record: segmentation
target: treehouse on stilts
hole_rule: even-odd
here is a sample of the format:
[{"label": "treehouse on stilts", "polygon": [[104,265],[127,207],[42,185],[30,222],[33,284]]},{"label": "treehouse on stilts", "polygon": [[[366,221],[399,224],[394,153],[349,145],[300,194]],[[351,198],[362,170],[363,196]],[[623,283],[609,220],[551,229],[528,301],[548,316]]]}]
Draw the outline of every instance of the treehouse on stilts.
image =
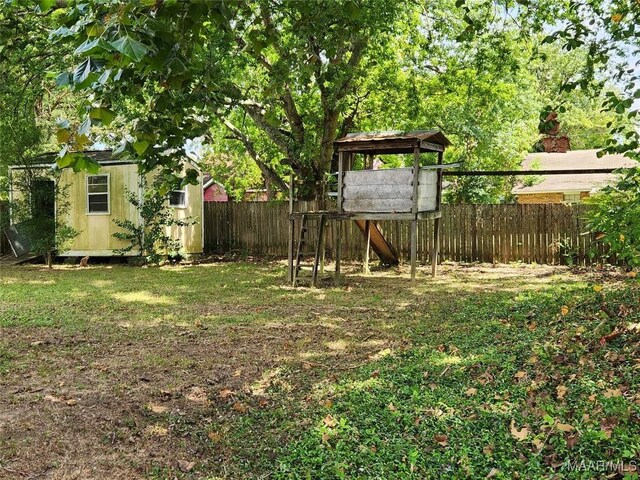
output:
[{"label": "treehouse on stilts", "polygon": [[[438,130],[423,130],[407,132],[392,131],[349,134],[335,142],[338,155],[337,190],[336,202],[330,208],[313,211],[295,211],[293,176],[291,181],[290,202],[289,279],[295,286],[299,282],[303,268],[303,259],[312,257],[311,272],[311,282],[316,285],[324,260],[326,225],[328,221],[338,222],[334,248],[336,281],[340,279],[342,231],[344,221],[355,221],[366,238],[364,258],[367,271],[370,252],[372,248],[384,264],[395,265],[399,262],[396,250],[386,239],[376,223],[381,220],[411,221],[411,279],[415,281],[417,264],[418,220],[434,220],[434,240],[431,254],[432,276],[436,274],[439,244],[439,231],[441,214],[442,170],[459,164],[443,164],[444,150],[451,142]],[[374,169],[374,156],[398,154],[413,154],[413,166],[406,168]],[[437,163],[422,166],[422,156],[426,153],[436,153]],[[364,155],[363,170],[354,170],[356,155]],[[317,235],[310,235],[314,229]]]}]

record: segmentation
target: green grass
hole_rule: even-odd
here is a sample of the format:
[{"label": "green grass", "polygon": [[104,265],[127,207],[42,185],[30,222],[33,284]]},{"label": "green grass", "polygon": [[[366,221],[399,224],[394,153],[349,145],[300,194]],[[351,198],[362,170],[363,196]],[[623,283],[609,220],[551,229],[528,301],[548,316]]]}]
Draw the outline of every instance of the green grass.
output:
[{"label": "green grass", "polygon": [[[96,266],[88,269],[60,267],[51,272],[36,266],[0,269],[0,385],[0,419],[8,419],[0,439],[0,465],[33,476],[54,472],[61,477],[82,478],[86,471],[64,471],[65,465],[80,465],[105,478],[193,479],[236,478],[381,478],[592,478],[615,472],[598,470],[567,471],[565,461],[630,462],[640,457],[639,334],[632,325],[640,321],[640,288],[635,280],[573,275],[546,267],[445,267],[437,280],[422,275],[416,285],[409,282],[406,272],[378,272],[371,276],[351,275],[341,287],[290,289],[283,264],[225,263],[190,267],[146,268]],[[44,401],[45,395],[77,399],[75,407]],[[203,404],[188,400],[189,391],[197,386],[209,399]],[[626,330],[603,347],[598,340],[617,326]],[[182,471],[176,461],[195,462],[192,470]],[[221,398],[222,389],[234,390],[231,398]],[[152,413],[147,405],[161,406],[166,410]]]},{"label": "green grass", "polygon": [[[554,478],[588,478],[615,473],[599,462],[638,464],[640,456],[639,333],[628,331],[602,348],[597,340],[615,326],[640,322],[639,289],[634,287],[619,288],[600,294],[587,287],[553,286],[542,291],[512,296],[485,294],[439,307],[440,329],[430,322],[414,332],[420,345],[360,369],[353,377],[338,382],[327,391],[333,406],[317,413],[314,426],[298,441],[284,449],[279,462],[278,478],[484,478],[491,473],[494,478]],[[566,462],[583,463],[592,467],[586,471],[572,471]],[[621,317],[608,320],[600,309],[604,304]],[[513,433],[522,434],[525,427],[529,433],[520,441]],[[560,310],[564,304],[570,309],[565,317]]]}]

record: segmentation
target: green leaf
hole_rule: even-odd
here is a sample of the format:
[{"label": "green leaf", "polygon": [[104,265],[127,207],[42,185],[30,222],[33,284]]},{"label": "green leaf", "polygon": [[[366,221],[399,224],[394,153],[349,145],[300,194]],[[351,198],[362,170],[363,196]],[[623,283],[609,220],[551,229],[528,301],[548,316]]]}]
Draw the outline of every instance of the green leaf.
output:
[{"label": "green leaf", "polygon": [[40,8],[43,12],[50,10],[52,7],[56,5],[56,0],[38,0],[38,4]]},{"label": "green leaf", "polygon": [[74,161],[74,154],[72,153],[66,153],[65,155],[57,159],[57,166],[61,168],[65,168],[71,165]]},{"label": "green leaf", "polygon": [[78,133],[81,135],[86,135],[87,137],[90,133],[91,129],[91,119],[88,115],[82,123],[78,129]]},{"label": "green leaf", "polygon": [[111,46],[124,55],[138,62],[144,58],[150,51],[149,47],[134,39],[128,36],[124,36],[114,41],[110,42]]},{"label": "green leaf", "polygon": [[96,39],[92,40],[87,40],[77,47],[75,51],[74,50],[74,54],[79,55],[88,52],[92,50],[98,45],[99,41],[99,39]]},{"label": "green leaf", "polygon": [[80,64],[76,68],[73,74],[73,82],[77,85],[81,84],[86,81],[91,73],[97,71],[100,67],[100,63],[91,58],[87,58]]},{"label": "green leaf", "polygon": [[145,151],[146,151],[150,144],[149,142],[143,140],[141,141],[137,141],[133,143],[133,147],[137,154],[139,155],[143,155]]},{"label": "green leaf", "polygon": [[56,131],[56,137],[58,142],[60,143],[64,143],[68,142],[71,137],[71,135],[68,129],[65,129],[61,128]]},{"label": "green leaf", "polygon": [[108,126],[112,122],[115,116],[114,112],[109,109],[105,107],[98,107],[90,109],[89,115],[91,119],[99,120],[103,125]]},{"label": "green leaf", "polygon": [[87,30],[87,36],[90,37],[97,37],[101,35],[105,30],[104,26],[98,23],[95,23],[88,26],[86,32]]},{"label": "green leaf", "polygon": [[57,86],[61,87],[70,85],[70,84],[72,80],[72,74],[68,72],[63,72],[58,75],[55,80]]}]

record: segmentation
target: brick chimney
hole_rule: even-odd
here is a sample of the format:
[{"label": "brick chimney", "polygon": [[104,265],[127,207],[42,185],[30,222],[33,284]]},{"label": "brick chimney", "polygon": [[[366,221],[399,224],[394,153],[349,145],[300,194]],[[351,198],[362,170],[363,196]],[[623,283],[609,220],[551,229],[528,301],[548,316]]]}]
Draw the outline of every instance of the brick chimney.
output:
[{"label": "brick chimney", "polygon": [[557,119],[558,114],[555,112],[550,112],[545,121],[548,126],[544,133],[545,135],[541,140],[545,153],[564,153],[570,150],[570,143],[569,138],[565,135],[560,135],[560,123]]}]

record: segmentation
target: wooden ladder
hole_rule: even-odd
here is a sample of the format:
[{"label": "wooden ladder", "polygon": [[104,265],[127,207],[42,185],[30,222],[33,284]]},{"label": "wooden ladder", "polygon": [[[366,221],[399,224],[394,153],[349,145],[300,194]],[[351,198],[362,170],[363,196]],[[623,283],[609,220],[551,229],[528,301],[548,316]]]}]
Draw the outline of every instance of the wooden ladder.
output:
[{"label": "wooden ladder", "polygon": [[[303,214],[301,217],[301,224],[299,233],[293,278],[293,285],[297,286],[300,279],[306,277],[301,277],[300,273],[306,265],[300,264],[303,258],[313,255],[314,259],[313,263],[311,267],[312,274],[311,278],[313,287],[317,285],[319,265],[322,259],[323,240],[324,228],[326,221],[324,214],[314,215]],[[309,234],[311,230],[317,230],[317,236],[314,250],[306,250],[309,248],[310,238]]]}]

